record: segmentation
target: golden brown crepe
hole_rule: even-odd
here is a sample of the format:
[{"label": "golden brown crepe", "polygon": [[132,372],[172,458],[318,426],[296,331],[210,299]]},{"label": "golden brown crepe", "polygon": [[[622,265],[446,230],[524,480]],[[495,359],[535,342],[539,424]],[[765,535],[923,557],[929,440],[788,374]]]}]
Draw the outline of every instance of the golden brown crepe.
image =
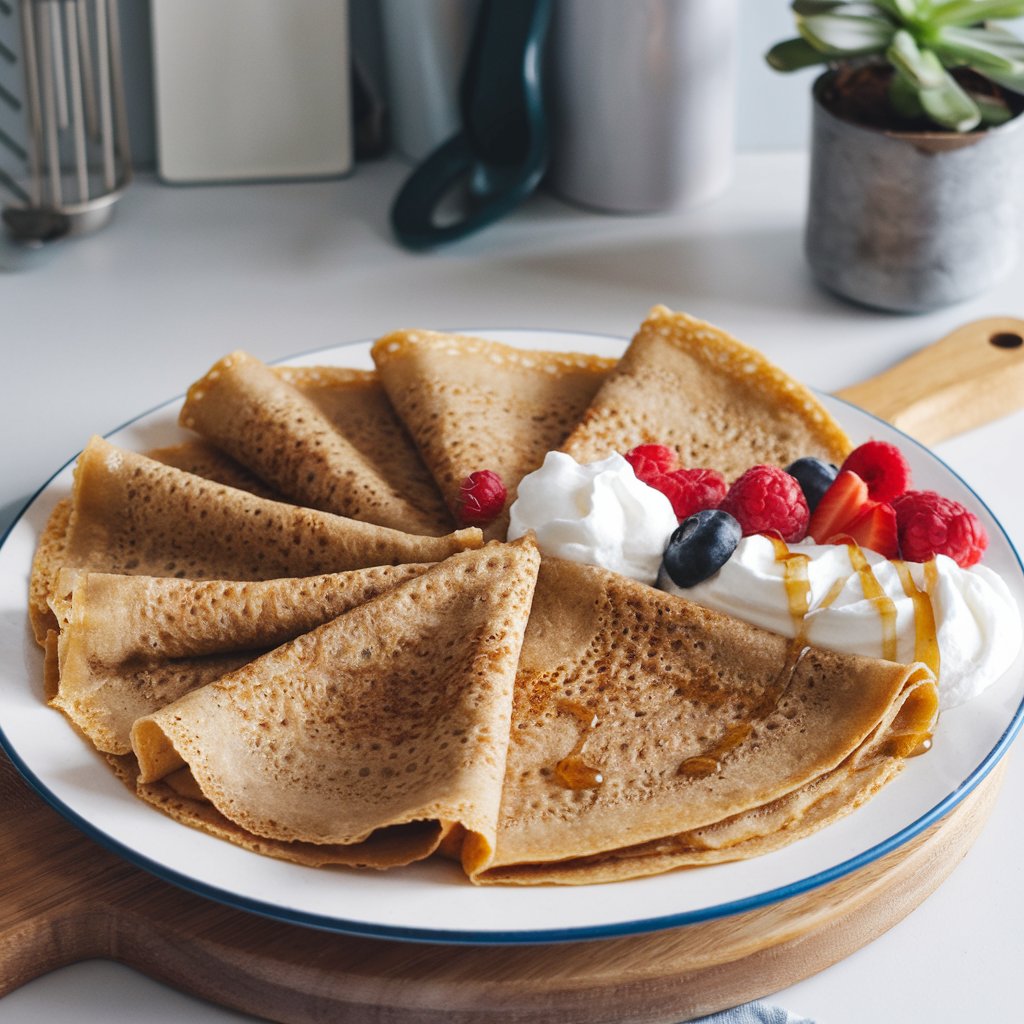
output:
[{"label": "golden brown crepe", "polygon": [[581,463],[599,460],[614,452],[623,453],[642,443],[660,443],[675,448],[684,467],[715,469],[730,482],[755,464],[768,463],[785,466],[799,457],[814,456],[840,464],[851,448],[849,439],[813,393],[766,360],[757,352],[710,324],[657,305],[645,320],[618,364],[561,448]]},{"label": "golden brown crepe", "polygon": [[258,477],[215,445],[201,439],[197,439],[145,452],[147,457],[197,476],[263,497],[279,501],[286,500],[284,496],[265,483]]},{"label": "golden brown crepe", "polygon": [[518,670],[510,743],[494,856],[474,877],[475,882],[580,884],[636,877],[683,865],[750,856],[806,835],[861,803],[899,769],[905,756],[929,735],[937,713],[937,690],[929,669],[812,649],[602,569],[544,558]]},{"label": "golden brown crepe", "polygon": [[[436,535],[449,531],[437,493],[426,489],[422,468],[413,478],[419,482],[419,490],[410,489],[406,478],[385,476],[369,441],[382,441],[407,448],[404,463],[415,462],[415,452],[398,430],[383,438],[380,428],[370,436],[359,428],[369,417],[354,415],[340,420],[362,444],[355,443],[338,425],[339,415],[358,387],[340,387],[336,377],[333,388],[340,393],[331,405],[334,416],[327,415],[323,408],[326,374],[282,375],[246,353],[238,350],[217,362],[204,377],[190,387],[178,421],[202,434],[281,493],[299,504],[410,533]],[[289,380],[316,384],[322,402],[315,402]],[[377,413],[387,417],[387,408],[377,401]],[[425,507],[418,507],[413,496],[425,501]]]},{"label": "golden brown crepe", "polygon": [[373,567],[328,575],[257,582],[184,580],[61,570],[51,604],[61,632],[53,655],[59,686],[50,703],[64,711],[101,751],[117,754],[130,753],[130,730],[135,721],[270,650],[427,571],[429,564]]},{"label": "golden brown crepe", "polygon": [[298,390],[316,406],[391,486],[403,494],[406,500],[428,518],[432,526],[428,534],[444,534],[453,529],[455,524],[431,475],[421,459],[415,445],[392,406],[376,372],[332,366],[294,367],[273,367],[276,374]]},{"label": "golden brown crepe", "polygon": [[434,332],[405,330],[390,334],[377,341],[371,351],[382,383],[392,403],[415,442],[454,515],[459,522],[462,481],[473,472],[487,469],[499,474],[507,490],[506,511],[484,529],[486,538],[505,537],[508,507],[514,499],[522,476],[540,466],[547,451],[557,448],[576,423],[615,362],[589,355],[524,350],[478,338]]},{"label": "golden brown crepe", "polygon": [[[281,844],[269,852],[288,857],[293,844],[312,844],[336,863],[367,863],[366,841],[381,840],[394,828],[418,830],[419,848],[403,849],[398,863],[431,852],[451,823],[458,823],[471,838],[463,845],[466,857],[486,858],[492,848],[507,745],[514,678],[540,557],[531,539],[455,555],[427,572],[136,722],[131,743],[139,762],[141,794],[200,828],[207,823],[187,816],[200,791],[220,815],[251,836]],[[174,777],[186,764],[198,789],[175,801],[147,785]]]}]

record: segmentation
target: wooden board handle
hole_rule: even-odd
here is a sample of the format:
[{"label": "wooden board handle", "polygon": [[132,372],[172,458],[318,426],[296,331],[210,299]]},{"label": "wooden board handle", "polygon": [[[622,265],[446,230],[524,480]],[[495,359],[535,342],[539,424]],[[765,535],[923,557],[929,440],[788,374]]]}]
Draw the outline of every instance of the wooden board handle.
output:
[{"label": "wooden board handle", "polygon": [[1024,408],[1024,320],[1008,317],[996,317],[970,322],[875,377],[836,392],[838,396],[874,414],[926,444],[932,444]]}]

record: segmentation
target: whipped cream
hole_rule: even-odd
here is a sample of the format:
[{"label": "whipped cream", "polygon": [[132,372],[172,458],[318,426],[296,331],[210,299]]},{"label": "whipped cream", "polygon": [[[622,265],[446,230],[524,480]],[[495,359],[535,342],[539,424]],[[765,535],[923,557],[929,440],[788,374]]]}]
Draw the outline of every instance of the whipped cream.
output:
[{"label": "whipped cream", "polygon": [[1019,611],[1003,579],[982,565],[964,569],[942,554],[929,563],[895,563],[876,553],[842,545],[791,544],[787,547],[762,535],[744,537],[729,560],[715,575],[691,588],[678,588],[664,572],[657,584],[669,592],[788,637],[800,636],[809,644],[831,650],[905,662],[937,662],[941,709],[951,708],[972,698],[998,679],[1014,660],[1023,640]]},{"label": "whipped cream", "polygon": [[618,453],[600,461],[581,465],[568,454],[549,451],[542,466],[519,482],[517,498],[510,508],[509,541],[533,531],[542,554],[606,568],[650,585],[655,584],[667,540],[679,524],[668,497],[637,479],[631,465]]}]

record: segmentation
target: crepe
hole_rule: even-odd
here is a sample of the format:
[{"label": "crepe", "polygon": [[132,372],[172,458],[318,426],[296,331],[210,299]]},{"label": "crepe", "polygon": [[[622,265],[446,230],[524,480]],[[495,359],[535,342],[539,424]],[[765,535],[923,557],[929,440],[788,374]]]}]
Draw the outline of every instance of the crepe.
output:
[{"label": "crepe", "polygon": [[[238,350],[220,360],[190,388],[178,419],[181,425],[196,430],[285,496],[306,506],[410,533],[438,535],[450,529],[437,493],[431,488],[408,440],[402,436],[379,391],[375,393],[370,381],[321,372],[281,375],[246,353]],[[385,463],[394,474],[386,477],[378,456],[381,450],[392,452]],[[315,401],[290,381],[303,381],[321,400]],[[324,412],[325,393],[336,392],[330,404],[331,416]],[[360,394],[363,410],[346,410]],[[404,458],[395,457],[394,450],[404,446]],[[410,469],[415,486],[401,472]],[[376,449],[382,441],[388,449]]]},{"label": "crepe", "polygon": [[615,452],[623,453],[642,443],[659,443],[675,448],[683,467],[715,469],[729,482],[756,464],[769,463],[784,467],[799,457],[814,456],[839,464],[851,450],[849,439],[813,393],[766,360],[761,354],[704,321],[657,306],[643,323],[622,358],[561,448],[581,463],[599,460]]},{"label": "crepe", "polygon": [[474,471],[491,470],[500,476],[508,493],[504,512],[483,530],[487,538],[504,537],[508,528],[507,508],[515,498],[520,479],[541,465],[546,452],[559,446],[588,405],[615,361],[589,355],[522,350],[479,338],[433,332],[404,330],[390,334],[376,341],[371,351],[382,383],[392,404],[419,448],[456,521],[460,521],[461,482]]},{"label": "crepe", "polygon": [[62,570],[51,603],[60,629],[58,642],[46,658],[54,666],[46,674],[60,681],[50,703],[62,710],[101,751],[116,754],[130,753],[130,729],[136,720],[290,640],[428,570],[429,564],[373,567],[335,574],[257,582],[184,580]]},{"label": "crepe", "polygon": [[[291,846],[310,844],[337,863],[367,863],[366,844],[397,829],[418,829],[416,856],[426,855],[455,822],[468,834],[464,855],[476,860],[490,855],[505,763],[514,678],[540,557],[531,539],[456,555],[415,578],[139,721],[132,730],[132,745],[140,765],[140,794],[201,828],[205,821],[187,817],[188,805],[201,793],[222,817],[250,836],[283,844],[270,852],[302,859],[309,851]],[[186,765],[199,791],[175,801],[151,785],[174,776]],[[404,843],[401,858],[412,859]]]},{"label": "crepe", "polygon": [[[47,602],[54,591],[55,574],[64,563],[64,554],[72,504],[69,499],[62,499],[56,505],[45,526],[35,553],[30,583],[29,616],[36,642],[45,647],[48,633],[56,630],[57,624]],[[214,446],[200,439],[148,451],[146,456],[167,465],[259,496],[279,500],[280,496],[251,473]],[[47,698],[55,693],[56,678],[47,678]],[[55,661],[52,666],[55,674]]]},{"label": "crepe", "polygon": [[642,876],[684,865],[751,856],[804,836],[863,802],[900,769],[903,759],[929,735],[938,711],[934,677],[925,665],[908,666],[810,648],[599,568],[544,558],[519,667],[506,772],[494,856],[475,873],[475,882],[581,884]]}]

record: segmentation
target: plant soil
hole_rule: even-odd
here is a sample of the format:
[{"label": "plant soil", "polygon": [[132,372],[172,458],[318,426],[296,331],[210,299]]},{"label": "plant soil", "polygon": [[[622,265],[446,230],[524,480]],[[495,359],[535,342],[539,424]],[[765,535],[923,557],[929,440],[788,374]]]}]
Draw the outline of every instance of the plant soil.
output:
[{"label": "plant soil", "polygon": [[[867,127],[896,132],[948,132],[927,118],[905,118],[895,112],[889,102],[888,91],[894,72],[889,65],[869,63],[857,65],[839,65],[818,96],[825,108],[837,117]],[[1016,116],[1024,107],[1022,97],[1010,94],[988,80],[968,69],[956,69],[951,73],[967,91],[1004,100]]]}]

